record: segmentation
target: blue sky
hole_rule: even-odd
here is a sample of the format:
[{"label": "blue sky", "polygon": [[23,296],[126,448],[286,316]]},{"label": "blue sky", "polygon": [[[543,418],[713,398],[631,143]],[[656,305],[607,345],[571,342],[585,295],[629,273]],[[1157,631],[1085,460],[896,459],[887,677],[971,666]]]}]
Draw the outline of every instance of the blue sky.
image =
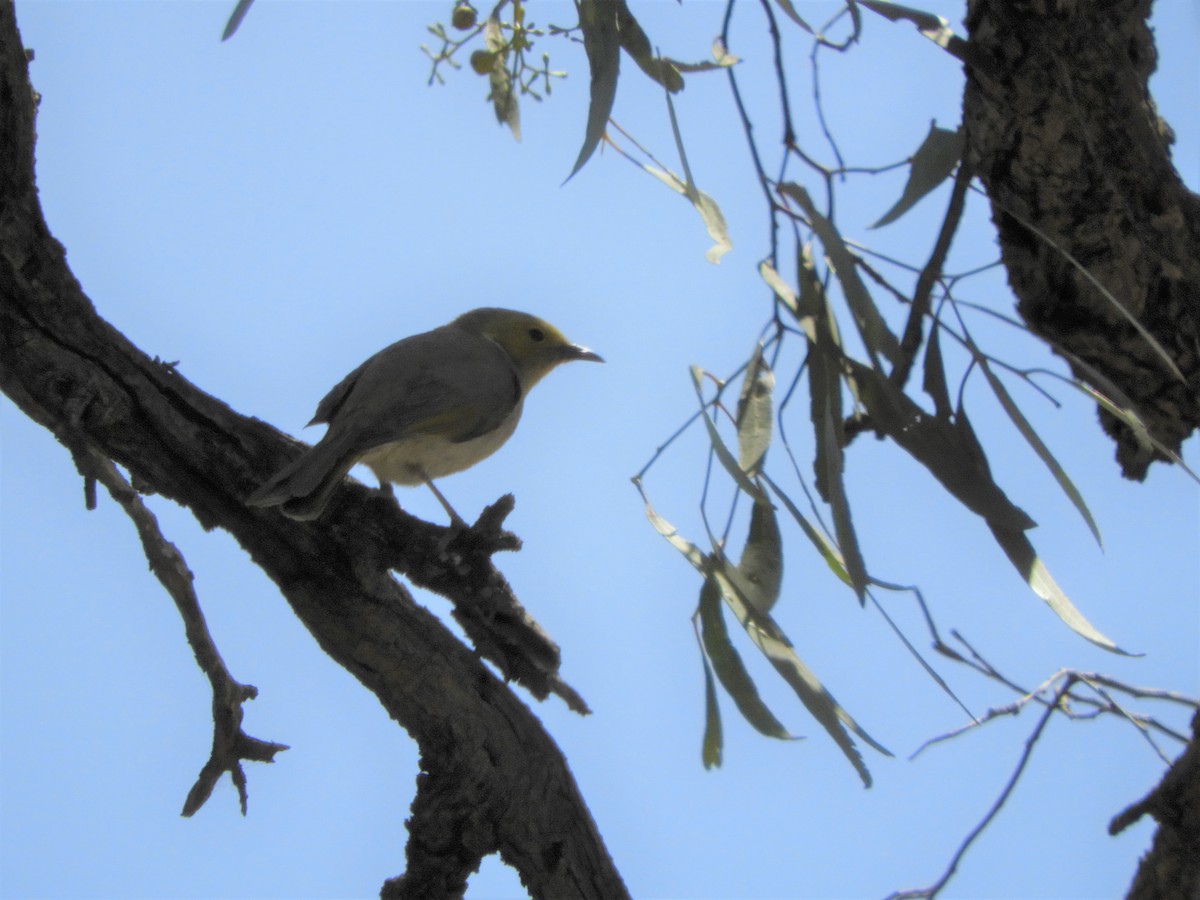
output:
[{"label": "blue sky", "polygon": [[[689,619],[700,587],[691,569],[651,530],[629,479],[695,406],[688,365],[728,374],[749,354],[770,305],[757,273],[767,230],[723,77],[694,75],[675,103],[696,181],[723,206],[735,247],[717,267],[704,260],[705,233],[689,205],[609,151],[562,187],[583,135],[587,66],[578,47],[553,46],[551,65],[571,71],[544,104],[524,103],[521,144],[496,125],[480,79],[467,70],[429,88],[424,26],[449,15],[450,3],[258,2],[232,42],[217,41],[232,3],[23,0],[16,10],[41,100],[37,154],[40,194],[49,224],[96,308],[141,348],[239,409],[297,435],[326,389],[379,347],[481,305],[509,305],[542,315],[609,361],[555,372],[531,397],[519,432],[496,456],[441,485],[465,517],[511,490],[524,551],[497,559],[523,602],[563,647],[563,673],[596,711],[580,719],[554,700],[534,707],[564,751],[635,897],[866,897],[932,882],[1006,782],[1036,718],[1027,712],[906,761],[923,740],[961,725],[965,716],[921,672],[874,613],[862,611],[791,531],[779,620],[805,659],[857,719],[898,758],[866,757],[877,782],[869,792],[799,705],[743,647],[768,701],[801,743],[762,739],[724,702],[725,766],[709,773],[699,765],[704,681]],[[192,821],[177,815],[211,742],[207,683],[193,663],[172,605],[149,573],[131,525],[107,498],[89,514],[67,452],[5,400],[0,406],[0,892],[5,897],[348,897],[369,895],[403,867],[404,822],[416,775],[414,746],[364,690],[320,652],[271,585],[226,534],[201,532],[185,511],[151,497],[165,533],[187,557],[214,636],[235,677],[258,686],[246,730],[292,746],[274,765],[249,768],[250,814],[243,820],[228,780]],[[1108,673],[1132,683],[1200,694],[1200,494],[1182,472],[1155,466],[1145,484],[1123,482],[1089,405],[1061,388],[1062,410],[1012,388],[1087,498],[1106,540],[1104,552],[975,378],[967,398],[1001,486],[1041,524],[1031,537],[1057,579],[1098,628],[1145,657],[1120,659],[1076,638],[1021,584],[982,526],[894,448],[861,438],[847,453],[848,480],[868,567],[883,579],[921,585],[942,627],[959,629],[1008,676],[1030,687],[1063,666]],[[962,865],[947,897],[1096,897],[1123,891],[1152,831],[1146,822],[1110,839],[1106,822],[1157,782],[1163,766],[1128,725],[1052,722],[1017,793]],[[853,163],[879,166],[908,156],[934,120],[953,128],[961,92],[960,68],[910,27],[869,17],[862,47],[821,70],[831,125]],[[1198,4],[1159,0],[1157,102],[1180,136],[1175,158],[1191,186],[1200,184]],[[846,235],[914,261],[928,251],[946,198],[943,190],[890,228],[866,231],[900,193],[903,172],[848,185],[839,218]],[[694,430],[668,452],[646,479],[657,510],[698,541],[704,436]],[[632,5],[655,44],[679,59],[705,58],[724,4],[655,0]],[[625,61],[614,116],[667,164],[676,165],[661,91]],[[960,271],[996,255],[982,200],[974,196],[951,263]],[[770,75],[751,4],[733,30],[745,85]],[[977,340],[1023,364],[1064,368],[1017,334],[974,326]],[[977,713],[1014,698],[962,669],[940,669]],[[492,860],[471,883],[472,898],[520,896],[514,875]],[[1004,312],[1013,306],[999,274],[973,282],[968,296]],[[445,515],[426,491],[400,491],[406,509],[439,522]],[[806,97],[807,44],[793,39],[788,71]],[[572,24],[572,5],[535,4],[534,21]],[[902,596],[885,602],[924,647],[916,613]],[[822,149],[808,108],[797,114],[806,146]],[[769,144],[774,101],[751,95]],[[791,430],[800,451],[808,412],[798,405]],[[959,24],[960,4],[926,4]],[[420,593],[417,600],[444,614],[446,601]],[[797,4],[818,21],[830,3]],[[1154,709],[1179,728],[1187,715]]]}]

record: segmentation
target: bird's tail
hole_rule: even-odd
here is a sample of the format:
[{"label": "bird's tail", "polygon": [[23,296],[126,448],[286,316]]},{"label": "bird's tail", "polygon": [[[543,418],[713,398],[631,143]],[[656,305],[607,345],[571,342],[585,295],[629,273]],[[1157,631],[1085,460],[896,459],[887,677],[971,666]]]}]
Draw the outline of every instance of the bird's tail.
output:
[{"label": "bird's tail", "polygon": [[246,505],[253,507],[279,506],[284,514],[293,519],[305,521],[316,519],[323,511],[333,493],[355,462],[354,456],[346,452],[339,442],[331,442],[324,439],[273,476],[246,499]]}]

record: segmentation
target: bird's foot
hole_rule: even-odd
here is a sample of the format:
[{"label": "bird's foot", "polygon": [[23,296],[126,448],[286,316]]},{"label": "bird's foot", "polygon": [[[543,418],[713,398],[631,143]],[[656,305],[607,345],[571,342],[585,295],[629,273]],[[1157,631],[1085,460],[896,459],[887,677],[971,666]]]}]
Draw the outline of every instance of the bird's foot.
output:
[{"label": "bird's foot", "polygon": [[515,501],[511,494],[507,494],[483,510],[473,525],[469,525],[456,514],[452,515],[450,525],[438,543],[438,549],[442,554],[451,549],[476,554],[490,555],[502,551],[518,551],[522,545],[520,538],[503,528],[503,522],[514,507]]}]

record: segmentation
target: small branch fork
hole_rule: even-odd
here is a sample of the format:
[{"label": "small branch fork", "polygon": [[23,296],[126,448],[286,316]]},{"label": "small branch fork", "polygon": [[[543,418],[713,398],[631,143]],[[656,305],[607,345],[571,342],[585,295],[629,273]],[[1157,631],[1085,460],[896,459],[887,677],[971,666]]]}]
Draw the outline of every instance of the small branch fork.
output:
[{"label": "small branch fork", "polygon": [[1011,705],[991,710],[977,721],[955,731],[928,741],[914,753],[914,757],[926,748],[999,717],[1018,714],[1030,702],[1051,705],[1044,695],[1056,681],[1067,678],[1090,689],[1091,695],[1065,691],[1058,710],[1071,719],[1092,719],[1104,714],[1111,714],[1127,720],[1140,731],[1160,758],[1169,765],[1170,761],[1153,740],[1152,731],[1185,744],[1189,738],[1154,718],[1127,709],[1114,698],[1113,693],[1123,693],[1132,698],[1165,701],[1200,710],[1200,700],[1176,692],[1132,686],[1098,673],[1084,673],[1062,668],[1030,692],[1002,674],[975,649],[959,632],[952,630],[951,635],[967,649],[969,659],[939,640],[935,647],[937,651],[1004,685],[1021,696]]},{"label": "small branch fork", "polygon": [[[1107,713],[1119,716],[1137,728],[1167,766],[1171,762],[1153,740],[1151,731],[1156,731],[1187,744],[1188,738],[1150,717],[1125,709],[1113,696],[1116,691],[1138,699],[1153,699],[1187,706],[1197,710],[1193,726],[1200,730],[1200,701],[1174,692],[1128,686],[1106,676],[1063,669],[1046,679],[1032,691],[1025,691],[994,668],[957,632],[951,634],[966,648],[970,658],[939,642],[937,650],[1022,694],[1017,700],[1004,707],[993,709],[964,726],[925,742],[909,758],[914,758],[932,745],[954,738],[1000,717],[1014,716],[1030,704],[1041,704],[1043,710],[1005,787],[984,816],[962,841],[941,877],[930,886],[894,892],[886,900],[910,900],[936,897],[949,883],[969,848],[997,815],[1015,789],[1051,716],[1056,712],[1076,720],[1090,720]],[[1153,806],[1152,795],[1113,820],[1110,830],[1113,835],[1146,812],[1158,813]],[[1080,685],[1087,687],[1094,696],[1077,692],[1075,688]]]},{"label": "small branch fork", "polygon": [[181,814],[189,818],[205,804],[222,774],[228,772],[238,792],[242,815],[247,813],[247,784],[241,761],[273,762],[276,753],[289,748],[285,745],[250,737],[242,730],[243,702],[257,697],[257,688],[235,681],[224,663],[209,631],[193,585],[193,575],[178,549],[163,536],[155,516],[112,462],[91,449],[77,446],[71,448],[77,468],[85,480],[85,494],[89,510],[95,508],[95,482],[100,482],[131,519],[137,531],[151,570],[173,600],[183,620],[187,639],[199,666],[208,678],[212,689],[213,740],[211,753],[186,799]]},{"label": "small branch fork", "polygon": [[[437,552],[408,554],[403,550],[415,544],[409,535],[394,531],[383,545],[397,549],[382,565],[406,576],[413,584],[446,597],[455,605],[451,615],[460,624],[479,656],[496,666],[505,680],[517,682],[541,702],[551,694],[559,696],[571,710],[583,716],[592,712],[583,697],[560,677],[561,655],[558,645],[521,604],[509,584],[490,559],[495,552],[520,550],[521,540],[502,526],[515,505],[515,498],[508,493],[484,509],[472,526],[452,526],[433,542]],[[385,494],[384,502],[391,507],[395,503]]]}]

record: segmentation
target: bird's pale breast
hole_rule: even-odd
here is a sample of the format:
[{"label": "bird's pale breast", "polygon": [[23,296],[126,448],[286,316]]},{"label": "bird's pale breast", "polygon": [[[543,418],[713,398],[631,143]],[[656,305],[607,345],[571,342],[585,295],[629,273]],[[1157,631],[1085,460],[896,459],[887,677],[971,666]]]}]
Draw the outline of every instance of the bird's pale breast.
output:
[{"label": "bird's pale breast", "polygon": [[519,403],[495,430],[466,441],[454,442],[441,435],[416,435],[375,447],[364,454],[359,461],[368,466],[380,480],[400,485],[414,485],[422,483],[424,476],[433,480],[464,470],[489,456],[505,443],[515,430],[521,414],[523,404]]}]

